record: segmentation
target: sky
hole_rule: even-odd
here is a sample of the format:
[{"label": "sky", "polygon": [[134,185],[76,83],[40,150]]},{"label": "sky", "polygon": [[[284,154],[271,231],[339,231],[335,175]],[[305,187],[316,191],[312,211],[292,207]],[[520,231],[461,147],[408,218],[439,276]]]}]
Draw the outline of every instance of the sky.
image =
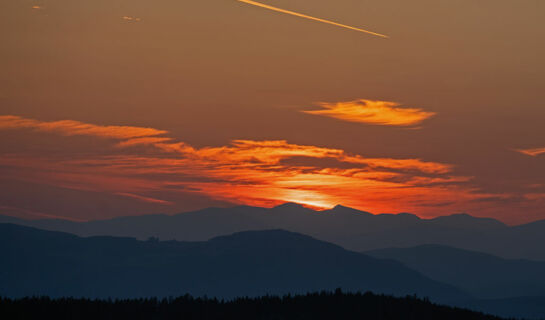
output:
[{"label": "sky", "polygon": [[340,204],[374,213],[410,212],[424,218],[463,212],[516,225],[545,218],[545,3],[541,0],[413,0],[259,0],[93,0],[0,0],[0,213],[25,218],[61,218],[79,221],[155,213],[173,214],[202,208],[244,205],[270,207],[291,201],[320,210]]}]

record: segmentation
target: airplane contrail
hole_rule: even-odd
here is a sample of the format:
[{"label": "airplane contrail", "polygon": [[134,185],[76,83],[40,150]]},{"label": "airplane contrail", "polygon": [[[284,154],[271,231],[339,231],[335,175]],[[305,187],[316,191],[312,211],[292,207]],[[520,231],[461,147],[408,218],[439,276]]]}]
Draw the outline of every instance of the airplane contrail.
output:
[{"label": "airplane contrail", "polygon": [[271,10],[278,12],[287,14],[303,18],[320,22],[340,27],[368,34],[384,38],[389,38],[388,36],[378,33],[358,28],[327,20],[310,16],[303,14],[287,10],[265,4],[250,0],[237,0],[237,1],[256,6]]}]

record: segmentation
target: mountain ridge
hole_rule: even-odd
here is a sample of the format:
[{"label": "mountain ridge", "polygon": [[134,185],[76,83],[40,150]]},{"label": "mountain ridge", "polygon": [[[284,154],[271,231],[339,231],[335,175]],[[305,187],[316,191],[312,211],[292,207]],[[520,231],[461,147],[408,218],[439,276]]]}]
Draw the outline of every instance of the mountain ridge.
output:
[{"label": "mountain ridge", "polygon": [[377,258],[392,259],[400,262],[409,267],[418,271],[432,279],[459,287],[477,297],[483,299],[510,299],[525,296],[536,296],[545,297],[545,261],[536,261],[524,259],[506,259],[485,253],[460,249],[442,245],[431,244],[407,248],[390,248],[367,251],[363,253]]},{"label": "mountain ridge", "polygon": [[545,243],[545,221],[538,221],[528,224],[516,226],[508,226],[497,220],[489,218],[479,218],[464,214],[456,214],[429,219],[423,219],[408,213],[377,215],[342,206],[337,206],[329,210],[315,211],[297,204],[289,203],[269,209],[265,208],[246,206],[227,208],[210,208],[173,215],[159,214],[123,217],[85,222],[76,222],[56,219],[26,220],[10,217],[0,216],[0,221],[30,226],[55,231],[62,231],[82,236],[105,235],[134,237],[143,240],[153,236],[163,240],[202,241],[221,235],[250,230],[282,229],[309,235],[321,240],[337,244],[347,249],[355,251],[363,251],[393,247],[409,247],[432,243],[488,253],[506,258],[524,258],[536,260],[545,260],[545,247],[538,245],[541,241]]},{"label": "mountain ridge", "polygon": [[416,295],[438,303],[510,317],[540,318],[543,314],[543,297],[516,297],[496,299],[476,298],[457,286],[432,279],[423,272],[413,270],[402,262],[389,257],[385,259],[346,250],[339,246],[304,235],[284,230],[247,231],[215,237],[207,241],[195,242],[161,241],[153,238],[143,241],[128,237],[95,236],[85,238],[62,232],[50,231],[17,225],[0,223],[0,253],[4,259],[0,260],[0,296],[13,298],[31,296],[103,298],[133,298],[178,296],[187,294],[228,299],[239,297],[254,297],[266,295],[301,294],[341,288],[346,292],[369,292],[397,296]]},{"label": "mountain ridge", "polygon": [[105,237],[92,237],[84,238],[61,232],[49,231],[12,224],[0,224],[0,253],[4,258],[0,263],[0,296],[17,297],[46,295],[52,297],[78,297],[101,298],[114,297],[123,298],[152,296],[167,297],[187,294],[224,298],[273,294],[300,293],[341,288],[352,292],[366,291],[403,296],[410,294],[431,298],[440,302],[469,300],[469,296],[457,288],[431,280],[395,261],[378,259],[355,252],[348,251],[338,246],[303,235],[282,230],[252,231],[238,233],[201,242],[158,241],[154,240],[142,241],[131,238]]}]

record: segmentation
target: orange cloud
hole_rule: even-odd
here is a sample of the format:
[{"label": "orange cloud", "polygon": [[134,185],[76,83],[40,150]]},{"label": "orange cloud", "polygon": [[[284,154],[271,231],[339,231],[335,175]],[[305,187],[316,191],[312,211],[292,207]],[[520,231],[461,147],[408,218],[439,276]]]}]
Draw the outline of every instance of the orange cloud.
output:
[{"label": "orange cloud", "polygon": [[166,142],[172,140],[172,138],[164,137],[142,137],[138,138],[130,138],[132,139],[122,141],[117,144],[118,147],[127,147],[139,145],[154,145],[159,143]]},{"label": "orange cloud", "polygon": [[140,22],[141,20],[141,18],[129,16],[124,16],[121,18],[125,21],[130,22]]},{"label": "orange cloud", "polygon": [[336,159],[341,162],[364,165],[374,169],[386,169],[417,170],[426,173],[446,173],[450,171],[452,167],[451,165],[432,162],[427,162],[415,159],[366,158],[359,155],[355,155],[347,154],[344,150],[291,144],[284,140],[263,141],[241,140],[234,140],[230,146],[218,147],[209,147],[200,149],[196,149],[184,143],[175,143],[171,144],[159,143],[155,145],[165,151],[181,153],[189,157],[197,157],[204,159],[219,161],[224,161],[228,160],[234,163],[249,163],[278,164],[281,160],[296,157],[304,157],[321,159],[328,158]]},{"label": "orange cloud", "polygon": [[93,136],[104,138],[123,139],[127,139],[154,136],[165,134],[167,131],[150,128],[127,126],[103,126],[84,123],[77,121],[69,120],[53,121],[47,122],[24,118],[17,116],[5,115],[7,116],[0,116],[0,130],[25,128],[30,129],[34,129],[40,131],[54,132],[70,136],[74,135]]},{"label": "orange cloud", "polygon": [[[432,209],[432,204],[454,202],[460,203],[491,196],[465,185],[472,177],[456,176],[452,165],[415,159],[374,158],[350,153],[339,149],[308,145],[292,144],[284,140],[235,140],[225,146],[197,148],[169,137],[157,136],[166,132],[151,128],[132,127],[100,126],[73,121],[42,122],[12,116],[0,117],[0,129],[25,128],[67,135],[90,135],[117,139],[110,150],[111,155],[104,156],[105,149],[96,157],[90,157],[89,153],[62,158],[28,157],[9,155],[0,156],[0,166],[17,168],[16,178],[68,188],[121,195],[141,201],[166,205],[172,202],[149,197],[150,193],[157,195],[167,192],[197,193],[214,199],[249,205],[270,206],[293,201],[314,208],[327,208],[342,204],[373,212],[397,211],[401,209],[419,212]],[[124,148],[136,145],[149,148],[142,154],[126,153]],[[295,160],[304,158],[303,164]]]},{"label": "orange cloud", "polygon": [[419,108],[401,108],[399,103],[392,102],[368,100],[362,99],[361,100],[333,103],[319,103],[323,110],[319,110],[301,111],[308,114],[326,116],[346,121],[373,124],[378,125],[401,126],[414,126],[435,115],[433,112],[426,112]]},{"label": "orange cloud", "polygon": [[517,149],[516,151],[520,153],[534,157],[545,153],[545,148],[534,148],[532,149]]}]

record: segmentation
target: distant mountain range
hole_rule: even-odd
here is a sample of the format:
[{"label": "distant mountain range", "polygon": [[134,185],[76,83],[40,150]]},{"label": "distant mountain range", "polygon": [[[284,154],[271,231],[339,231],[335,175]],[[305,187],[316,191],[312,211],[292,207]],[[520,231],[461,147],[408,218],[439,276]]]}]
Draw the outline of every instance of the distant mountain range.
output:
[{"label": "distant mountain range", "polygon": [[409,247],[427,244],[437,244],[488,253],[505,258],[545,260],[545,220],[518,226],[508,226],[494,219],[473,217],[465,214],[458,214],[430,219],[423,219],[411,214],[384,214],[376,215],[341,206],[325,211],[315,211],[296,204],[289,203],[270,209],[245,206],[230,208],[212,208],[174,215],[152,215],[136,216],[86,222],[76,222],[52,219],[40,220],[26,220],[0,215],[0,223],[12,223],[56,231],[61,231],[83,236],[95,236],[102,235],[128,237],[134,237],[141,240],[157,236],[160,240],[203,241],[218,236],[242,231],[280,229],[301,233],[342,246],[347,249],[357,251],[364,251],[394,247]]},{"label": "distant mountain range", "polygon": [[412,248],[375,250],[365,254],[345,250],[339,246],[296,233],[280,230],[247,231],[197,242],[160,241],[154,237],[146,241],[129,238],[103,236],[83,238],[67,233],[43,230],[12,224],[0,224],[0,297],[47,296],[51,297],[130,298],[179,296],[187,293],[193,295],[225,298],[302,293],[340,288],[349,292],[371,292],[399,296],[415,294],[420,297],[428,297],[433,301],[503,316],[545,319],[544,262],[520,260],[508,260],[484,254],[435,245]]},{"label": "distant mountain range", "polygon": [[[383,258],[396,260],[413,269],[418,271],[434,280],[453,285],[477,297],[484,299],[504,299],[525,296],[540,296],[545,297],[545,261],[540,261],[505,259],[487,254],[438,245],[425,245],[416,247],[383,249],[364,252],[366,254],[378,258]],[[545,303],[542,311],[545,316]]]},{"label": "distant mountain range", "polygon": [[84,238],[64,233],[47,231],[10,224],[0,224],[0,296],[17,297],[44,295],[51,297],[61,297],[122,298],[179,296],[188,293],[193,295],[226,298],[272,294],[301,293],[339,288],[349,291],[369,291],[400,296],[416,294],[421,297],[429,297],[438,302],[452,302],[469,300],[469,296],[458,289],[429,279],[398,262],[373,258],[359,253],[347,251],[341,247],[302,235],[281,230],[244,232],[216,238],[205,242],[141,241],[129,238],[101,237]]}]

